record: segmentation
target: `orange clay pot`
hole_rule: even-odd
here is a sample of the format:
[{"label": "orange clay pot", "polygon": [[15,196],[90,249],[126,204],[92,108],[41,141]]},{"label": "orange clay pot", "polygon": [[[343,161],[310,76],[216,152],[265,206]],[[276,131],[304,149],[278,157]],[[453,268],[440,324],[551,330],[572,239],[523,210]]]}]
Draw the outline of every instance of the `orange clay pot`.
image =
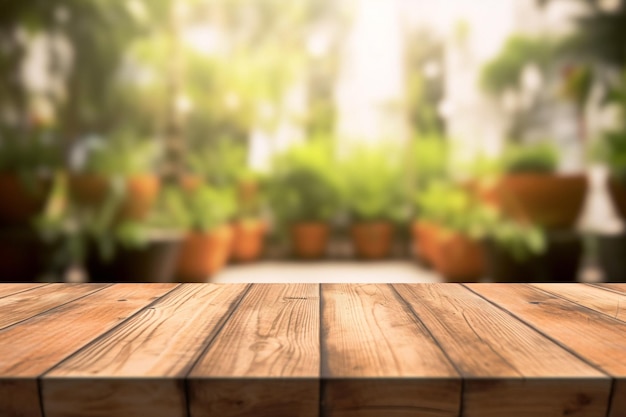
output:
[{"label": "orange clay pot", "polygon": [[196,190],[202,186],[204,182],[203,178],[201,176],[190,174],[185,174],[178,179],[181,189],[185,191],[192,192]]},{"label": "orange clay pot", "polygon": [[[118,221],[127,220],[139,221],[145,219],[154,203],[160,188],[160,181],[157,176],[149,174],[131,176],[125,180],[127,189],[116,217]],[[75,201],[80,204],[91,207],[96,207],[100,206],[105,202],[110,190],[110,186],[109,179],[103,176],[94,174],[74,174],[70,176],[69,185],[70,193]]]},{"label": "orange clay pot", "polygon": [[412,227],[413,245],[415,255],[421,260],[426,262],[429,265],[433,263],[433,249],[436,242],[436,235],[438,231],[438,226],[427,221],[420,220],[413,223]]},{"label": "orange clay pot", "polygon": [[584,174],[570,175],[561,175],[534,173],[520,173],[507,175],[496,181],[490,187],[485,187],[480,191],[482,200],[486,203],[496,206],[505,214],[518,220],[531,223],[552,229],[569,229],[574,226],[582,210],[587,188],[587,179]]},{"label": "orange clay pot", "polygon": [[316,259],[324,257],[326,254],[330,231],[329,224],[322,222],[299,222],[291,226],[290,231],[293,252],[298,257],[302,259]]},{"label": "orange clay pot", "polygon": [[226,263],[229,257],[233,239],[233,232],[232,227],[228,225],[224,225],[211,231],[203,233],[199,232],[193,232],[187,235],[183,243],[179,256],[176,275],[178,280],[184,282],[206,282],[208,278],[214,275],[222,269]]},{"label": "orange clay pot", "polygon": [[442,228],[437,234],[433,245],[432,259],[434,266],[438,273],[442,275],[447,282],[474,282],[481,278],[485,273],[485,257],[482,245],[478,242],[462,234],[450,231]]},{"label": "orange clay pot", "polygon": [[259,259],[263,251],[265,233],[267,229],[265,222],[261,220],[243,220],[233,224],[233,228],[234,236],[231,254],[231,259],[237,262],[250,262]]},{"label": "orange clay pot", "polygon": [[354,248],[357,257],[371,260],[384,258],[388,257],[391,251],[393,242],[394,228],[392,223],[384,221],[374,221],[372,222],[362,222],[354,224],[351,228],[351,235]]},{"label": "orange clay pot", "polygon": [[33,189],[29,189],[17,174],[11,173],[0,173],[0,225],[5,226],[26,226],[36,216],[41,213],[51,190],[52,183],[51,179],[37,179],[33,185]]}]

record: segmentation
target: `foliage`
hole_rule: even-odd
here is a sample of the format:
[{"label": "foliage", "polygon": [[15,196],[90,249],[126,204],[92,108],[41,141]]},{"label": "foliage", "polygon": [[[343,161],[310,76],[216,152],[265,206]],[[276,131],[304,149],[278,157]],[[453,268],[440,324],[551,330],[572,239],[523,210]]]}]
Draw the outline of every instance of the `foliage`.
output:
[{"label": "foliage", "polygon": [[268,197],[272,211],[280,223],[285,224],[302,221],[327,221],[337,213],[341,203],[340,184],[329,147],[324,144],[316,142],[310,142],[305,144],[293,147],[275,158],[271,175],[268,186]]},{"label": "foliage", "polygon": [[436,133],[444,131],[444,122],[438,111],[438,106],[444,95],[444,78],[439,74],[427,75],[426,70],[427,66],[443,67],[443,43],[430,32],[422,30],[414,30],[408,37],[406,56],[407,70],[407,96],[409,116],[412,127],[420,133]]},{"label": "foliage", "polygon": [[546,246],[545,237],[541,229],[532,225],[519,223],[505,217],[494,208],[481,203],[472,196],[469,191],[455,184],[447,182],[436,182],[417,195],[416,200],[421,217],[442,226],[449,230],[466,235],[474,239],[491,241],[500,247],[516,259],[521,261],[530,256],[540,254],[544,251]]},{"label": "foliage", "polygon": [[485,91],[495,95],[499,95],[503,93],[508,89],[517,89],[522,73],[527,65],[532,63],[536,65],[544,71],[546,70],[550,62],[553,62],[555,53],[558,51],[558,43],[552,40],[543,38],[531,38],[519,35],[516,35],[509,38],[497,56],[485,64],[481,71],[480,78],[480,84]]},{"label": "foliage", "polygon": [[142,248],[148,243],[149,235],[149,229],[146,224],[135,221],[115,222],[115,216],[124,193],[118,188],[107,198],[101,207],[85,207],[68,203],[68,192],[67,179],[64,174],[56,174],[53,185],[53,189],[43,214],[36,219],[36,227],[39,233],[46,242],[57,243],[56,263],[62,264],[81,263],[85,261],[89,251],[96,250],[102,260],[109,261],[114,257],[117,247],[130,248]]},{"label": "foliage", "polygon": [[348,157],[342,161],[340,170],[343,179],[344,195],[344,202],[350,215],[357,221],[383,220],[400,221],[405,217],[408,208],[405,194],[406,183],[403,170],[399,160],[394,157],[400,154],[384,147],[357,147],[351,149]]},{"label": "foliage", "polygon": [[586,66],[569,66],[564,71],[564,75],[565,79],[562,88],[561,94],[566,98],[574,102],[578,108],[583,109],[589,97],[593,83],[593,73],[590,67]]},{"label": "foliage", "polygon": [[167,188],[162,191],[162,198],[159,204],[164,208],[164,213],[168,216],[164,220],[171,219],[175,221],[173,223],[186,230],[192,230],[202,232],[208,232],[230,221],[235,213],[236,205],[234,195],[230,189],[206,186],[202,186],[191,191],[184,191],[174,187]]},{"label": "foliage", "polygon": [[252,172],[247,167],[247,150],[246,146],[230,140],[227,138],[223,138],[214,142],[210,145],[208,144],[188,154],[188,165],[192,172],[200,175],[210,183],[217,186],[235,186],[238,180],[251,176]]},{"label": "foliage", "polygon": [[415,182],[417,187],[423,187],[433,181],[441,180],[447,177],[449,173],[448,167],[449,151],[448,139],[437,135],[420,135],[414,139],[413,152],[413,173],[416,180]]},{"label": "foliage", "polygon": [[626,181],[626,124],[623,119],[626,115],[626,71],[624,71],[616,84],[609,90],[606,99],[606,104],[614,106],[618,110],[620,121],[616,127],[603,133],[592,152],[592,158],[596,160],[607,164],[616,178]]},{"label": "foliage", "polygon": [[543,142],[531,145],[526,144],[520,145],[509,145],[504,154],[503,159],[503,168],[505,173],[536,172],[543,172],[547,173],[554,172],[557,168],[559,159],[557,150],[554,145],[547,142]]},{"label": "foliage", "polygon": [[152,172],[155,168],[160,155],[160,148],[155,140],[138,140],[135,135],[127,131],[118,131],[105,141],[100,138],[90,138],[79,144],[75,155],[80,155],[82,160],[74,161],[80,171],[112,177],[127,176]]},{"label": "foliage", "polygon": [[[609,11],[603,9],[601,0],[579,0],[580,3],[585,3],[589,12],[574,19],[578,29],[567,45],[567,51],[568,55],[584,60],[589,60],[610,66],[615,69],[623,69],[626,65],[626,52],[623,47],[623,40],[626,36],[626,10],[623,1],[619,0],[616,9]],[[552,0],[537,0],[543,5],[548,3]]]},{"label": "foliage", "polygon": [[0,129],[0,171],[18,172],[20,173],[31,174],[42,171],[52,171],[62,165],[62,159],[56,139],[55,132],[50,129],[37,128],[23,129],[19,129],[15,127],[3,126]]}]

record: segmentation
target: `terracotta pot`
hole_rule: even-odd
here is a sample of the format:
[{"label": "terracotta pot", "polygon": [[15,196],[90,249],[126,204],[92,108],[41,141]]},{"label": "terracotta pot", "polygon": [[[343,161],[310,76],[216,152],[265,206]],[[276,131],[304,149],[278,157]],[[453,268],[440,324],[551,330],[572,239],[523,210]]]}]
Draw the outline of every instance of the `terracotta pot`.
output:
[{"label": "terracotta pot", "polygon": [[613,177],[607,177],[607,188],[615,210],[615,214],[619,216],[621,220],[626,220],[626,183],[620,181]]},{"label": "terracotta pot", "polygon": [[51,190],[52,182],[49,178],[45,179],[39,178],[35,179],[31,190],[16,173],[0,173],[0,226],[23,226],[27,225],[32,221],[34,217],[41,213]]},{"label": "terracotta pot", "polygon": [[464,235],[444,229],[440,229],[433,243],[432,254],[432,260],[436,270],[449,282],[474,282],[481,278],[485,272],[485,256],[482,247],[480,243]]},{"label": "terracotta pot", "polygon": [[90,254],[85,265],[91,282],[141,282],[145,283],[156,282],[172,282],[182,242],[182,236],[171,236],[152,240],[146,247],[134,249],[117,249],[114,258],[109,261],[102,260],[95,249]]},{"label": "terracotta pot", "polygon": [[[123,199],[117,215],[117,220],[132,220],[139,221],[145,219],[153,205],[160,189],[160,181],[157,176],[150,174],[136,175],[126,178],[126,194]],[[70,176],[69,186],[72,197],[77,203],[91,207],[99,207],[105,202],[111,187],[109,179],[100,175],[88,174],[75,174]]]},{"label": "terracotta pot", "polygon": [[371,260],[376,259],[380,259],[388,257],[391,252],[394,234],[394,227],[392,223],[384,221],[375,221],[373,222],[363,222],[354,224],[351,228],[351,233],[352,241],[355,251],[357,257]]},{"label": "terracotta pot", "polygon": [[561,175],[534,173],[522,173],[507,175],[496,181],[489,187],[481,188],[481,199],[485,202],[496,206],[505,214],[520,221],[529,222],[550,229],[571,229],[579,217],[583,207],[587,185],[587,179],[584,174],[574,175]]},{"label": "terracotta pot", "polygon": [[229,257],[233,239],[233,230],[231,226],[225,225],[211,231],[203,233],[199,232],[193,232],[187,235],[182,246],[178,262],[176,275],[179,281],[188,282],[206,282],[208,278],[214,275],[222,269],[226,263]]},{"label": "terracotta pot", "polygon": [[300,222],[291,226],[290,231],[293,252],[298,257],[304,259],[316,259],[324,257],[326,254],[330,231],[329,224],[322,222]]},{"label": "terracotta pot", "polygon": [[267,228],[265,223],[261,220],[243,220],[233,224],[234,237],[232,246],[231,259],[237,262],[250,262],[258,259],[262,255],[265,233]]},{"label": "terracotta pot", "polygon": [[178,179],[180,187],[185,191],[193,192],[194,191],[202,186],[205,180],[200,176],[192,174],[183,175]]},{"label": "terracotta pot", "polygon": [[243,206],[248,205],[256,201],[259,191],[259,186],[258,181],[254,180],[243,180],[237,183],[237,192],[238,200]]},{"label": "terracotta pot", "polygon": [[427,221],[420,220],[413,223],[412,227],[413,243],[413,247],[415,251],[415,255],[422,261],[426,262],[428,265],[432,264],[433,253],[439,227],[436,225]]}]

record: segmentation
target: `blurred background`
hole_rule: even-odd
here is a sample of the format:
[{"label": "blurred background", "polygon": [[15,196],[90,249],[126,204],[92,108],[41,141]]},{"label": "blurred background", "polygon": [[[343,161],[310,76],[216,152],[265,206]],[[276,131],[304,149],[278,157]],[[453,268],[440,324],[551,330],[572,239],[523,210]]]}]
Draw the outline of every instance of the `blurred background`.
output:
[{"label": "blurred background", "polygon": [[521,282],[626,281],[626,233],[623,228],[626,210],[626,7],[620,0],[170,0],[23,0],[4,3],[0,15],[0,281],[348,282],[465,282],[476,281]]}]

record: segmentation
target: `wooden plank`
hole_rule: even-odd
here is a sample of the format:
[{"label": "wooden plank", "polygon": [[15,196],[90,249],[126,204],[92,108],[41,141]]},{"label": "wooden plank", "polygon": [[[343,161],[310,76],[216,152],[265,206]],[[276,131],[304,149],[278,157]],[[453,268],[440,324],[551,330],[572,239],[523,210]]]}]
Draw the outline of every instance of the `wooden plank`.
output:
[{"label": "wooden plank", "polygon": [[99,284],[62,284],[56,283],[32,289],[28,291],[18,293],[8,297],[0,298],[0,329],[10,326],[48,310],[100,290],[106,286]]},{"label": "wooden plank", "polygon": [[40,287],[48,285],[44,283],[0,283],[0,298],[15,294],[21,292]]},{"label": "wooden plank", "polygon": [[613,291],[621,293],[626,294],[626,283],[622,284],[616,283],[593,283],[595,284],[590,284],[588,285],[599,287]]},{"label": "wooden plank", "polygon": [[389,285],[361,285],[323,284],[322,289],[322,387],[322,415],[327,417],[424,416],[459,416],[462,384],[459,375],[423,324],[419,322]]},{"label": "wooden plank", "polygon": [[420,285],[394,285],[401,297],[408,302],[412,309],[438,342],[464,378],[463,417],[510,417],[571,415],[592,417],[606,415],[611,387],[611,379],[525,324],[458,284],[424,284]]},{"label": "wooden plank", "polygon": [[260,285],[253,285],[207,351],[193,368],[188,378],[190,413],[191,417],[218,416],[317,417],[319,406],[319,376],[320,362],[319,339],[319,286],[314,284]]},{"label": "wooden plank", "polygon": [[583,306],[607,315],[616,319],[626,322],[626,294],[612,291],[604,288],[581,284],[534,284],[533,286],[540,289]]},{"label": "wooden plank", "polygon": [[465,284],[470,289],[503,308],[540,331],[613,377],[614,383],[610,417],[626,417],[626,408],[616,405],[620,398],[626,397],[626,383],[626,324],[609,316],[581,306],[528,285],[510,284]]},{"label": "wooden plank", "polygon": [[200,354],[221,327],[229,314],[247,289],[247,285],[186,284],[171,292],[146,309],[124,322],[106,335],[78,352],[44,376],[42,382],[42,392],[46,417],[139,416],[174,417],[187,415],[187,405],[183,379]]},{"label": "wooden plank", "polygon": [[39,396],[36,378],[100,335],[106,332],[155,300],[175,288],[177,284],[117,284],[26,320],[17,325],[0,330],[0,416],[41,417]]}]

